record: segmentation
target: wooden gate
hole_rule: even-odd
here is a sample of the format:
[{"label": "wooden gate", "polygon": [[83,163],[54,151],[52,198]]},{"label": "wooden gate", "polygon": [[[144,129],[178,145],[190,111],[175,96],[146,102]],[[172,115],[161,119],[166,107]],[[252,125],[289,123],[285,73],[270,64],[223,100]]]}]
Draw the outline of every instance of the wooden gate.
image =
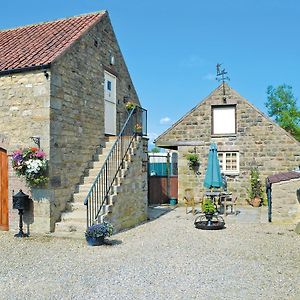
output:
[{"label": "wooden gate", "polygon": [[174,198],[178,199],[178,191],[177,160],[177,156],[171,155],[168,153],[165,154],[161,153],[155,154],[149,153],[149,164],[148,171],[149,169],[148,180],[148,205],[159,205],[169,203],[170,198]]},{"label": "wooden gate", "polygon": [[6,151],[4,149],[0,148],[0,230],[8,230],[8,160]]}]

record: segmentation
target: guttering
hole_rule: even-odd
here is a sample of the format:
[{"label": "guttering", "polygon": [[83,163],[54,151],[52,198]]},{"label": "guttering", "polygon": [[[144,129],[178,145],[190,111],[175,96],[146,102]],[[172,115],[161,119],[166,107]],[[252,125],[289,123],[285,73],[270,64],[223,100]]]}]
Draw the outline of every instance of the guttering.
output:
[{"label": "guttering", "polygon": [[49,64],[44,64],[35,66],[31,66],[19,68],[13,69],[4,70],[0,70],[0,76],[2,76],[17,73],[32,71],[37,70],[43,69],[47,69],[50,68],[51,63],[47,63]]}]

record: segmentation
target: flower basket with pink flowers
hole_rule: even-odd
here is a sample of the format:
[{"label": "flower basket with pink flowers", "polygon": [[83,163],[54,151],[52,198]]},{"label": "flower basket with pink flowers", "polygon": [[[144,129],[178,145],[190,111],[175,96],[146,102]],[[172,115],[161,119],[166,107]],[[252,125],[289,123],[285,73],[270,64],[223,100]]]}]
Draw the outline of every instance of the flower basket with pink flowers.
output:
[{"label": "flower basket with pink flowers", "polygon": [[35,147],[31,147],[23,149],[19,149],[13,152],[12,157],[12,166],[15,171],[17,176],[25,179],[26,183],[30,187],[41,187],[46,185],[48,181],[48,161],[46,160],[46,156],[45,152]]}]

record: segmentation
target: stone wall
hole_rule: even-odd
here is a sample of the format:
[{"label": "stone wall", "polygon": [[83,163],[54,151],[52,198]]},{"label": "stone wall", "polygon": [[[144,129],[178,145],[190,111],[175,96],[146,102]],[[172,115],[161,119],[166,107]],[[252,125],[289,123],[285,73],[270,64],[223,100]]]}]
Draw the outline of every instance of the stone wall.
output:
[{"label": "stone wall", "polygon": [[118,193],[114,204],[112,208],[112,213],[107,215],[106,220],[114,225],[116,231],[132,227],[142,222],[147,220],[148,196],[148,188],[147,165],[148,159],[147,152],[148,140],[138,137],[138,146],[135,150],[135,154],[131,156],[131,161],[126,175],[122,180],[119,193]]},{"label": "stone wall", "polygon": [[[8,153],[11,154],[13,150],[34,145],[30,139],[31,135],[41,137],[41,147],[49,157],[49,174],[50,180],[48,189],[41,191],[34,190],[31,196],[33,200],[31,209],[28,213],[27,223],[31,225],[32,231],[48,232],[53,230],[55,222],[59,220],[61,212],[65,209],[66,202],[71,199],[77,185],[80,181],[88,164],[105,138],[104,131],[104,69],[113,74],[117,77],[117,131],[121,127],[128,115],[125,107],[124,98],[139,103],[138,98],[114,34],[108,15],[106,15],[51,64],[51,69],[47,70],[48,78],[44,75],[44,70],[31,71],[0,76],[0,137],[5,137]],[[13,191],[25,186],[10,171],[9,185],[10,197]],[[15,214],[10,208],[11,224],[16,224]],[[115,64],[110,65],[110,55],[115,56]],[[44,220],[44,227],[39,222]],[[29,189],[24,191],[30,193]]]},{"label": "stone wall", "polygon": [[[30,138],[32,136],[39,136],[41,139],[41,147],[48,155],[50,147],[49,145],[50,137],[50,109],[50,80],[46,78],[43,71],[33,71],[31,72],[14,74],[10,75],[0,76],[0,137],[3,148],[7,150],[10,162],[12,152],[17,149],[35,145]],[[26,193],[30,195],[30,190],[26,187],[24,182],[17,177],[12,169],[10,163],[9,172],[9,228],[13,230],[18,230],[18,223],[19,219],[17,210],[12,210],[12,197],[20,188]],[[27,219],[27,212],[23,217]]]},{"label": "stone wall", "polygon": [[[188,188],[192,188],[198,197],[202,197],[204,189],[203,184],[207,163],[209,148],[211,142],[216,142],[219,151],[239,151],[240,169],[239,174],[227,176],[228,180],[228,190],[237,195],[239,203],[246,203],[247,195],[247,190],[250,184],[250,170],[251,166],[259,167],[262,183],[268,175],[291,170],[300,165],[300,144],[284,130],[270,120],[235,91],[226,85],[227,104],[236,105],[236,110],[237,130],[236,134],[225,136],[213,136],[211,132],[212,114],[211,109],[212,105],[224,105],[221,85],[216,90],[197,106],[189,112],[156,140],[156,146],[177,148],[179,153],[178,162],[179,201],[183,199],[184,189]],[[195,152],[199,154],[200,160],[199,172],[197,174],[188,168],[186,154],[191,152]]]},{"label": "stone wall", "polygon": [[296,191],[300,188],[300,179],[296,179],[288,181],[284,181],[277,183],[272,183],[272,223],[296,223],[300,221],[300,204],[297,199]]},{"label": "stone wall", "polygon": [[[55,204],[52,211],[53,222],[57,221],[74,191],[97,148],[104,142],[104,69],[113,74],[117,77],[117,126],[119,130],[128,115],[123,98],[129,96],[132,102],[140,103],[135,91],[108,17],[106,16],[77,41],[71,47],[65,54],[52,64],[51,71],[51,103],[50,108],[51,124],[50,131],[51,187],[54,191]],[[115,55],[115,65],[110,65],[110,55]]]}]

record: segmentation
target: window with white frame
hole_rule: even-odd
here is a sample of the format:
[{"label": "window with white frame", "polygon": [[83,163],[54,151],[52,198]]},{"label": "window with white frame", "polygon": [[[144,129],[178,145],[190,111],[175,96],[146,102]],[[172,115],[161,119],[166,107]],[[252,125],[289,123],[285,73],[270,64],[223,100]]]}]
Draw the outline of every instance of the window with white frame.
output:
[{"label": "window with white frame", "polygon": [[225,174],[238,174],[239,172],[239,152],[218,152],[218,156],[221,172],[223,172]]},{"label": "window with white frame", "polygon": [[212,134],[215,135],[225,134],[226,135],[231,134],[235,134],[236,132],[236,106],[234,105],[227,105],[225,106],[212,106]]}]

